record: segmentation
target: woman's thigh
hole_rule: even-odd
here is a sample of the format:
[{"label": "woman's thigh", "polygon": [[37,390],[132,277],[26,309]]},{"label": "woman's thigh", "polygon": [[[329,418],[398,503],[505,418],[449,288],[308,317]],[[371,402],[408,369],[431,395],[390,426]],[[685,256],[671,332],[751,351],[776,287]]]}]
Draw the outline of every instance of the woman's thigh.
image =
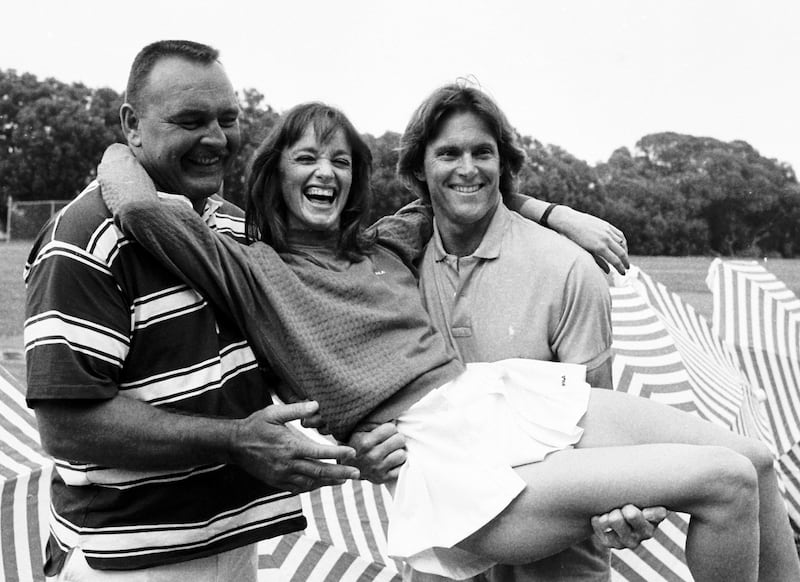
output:
[{"label": "woman's thigh", "polygon": [[747,481],[755,474],[751,462],[734,450],[747,448],[751,441],[680,411],[635,397],[603,390],[593,390],[587,413],[582,422],[585,434],[576,448],[553,453],[541,462],[515,468],[527,484],[523,493],[496,519],[460,544],[462,548],[480,553],[519,549],[522,555],[533,546],[546,556],[590,535],[590,517],[630,503],[643,507],[661,505],[673,510],[693,513],[716,501],[712,498],[730,484],[737,485],[739,480]]},{"label": "woman's thigh", "polygon": [[724,446],[749,456],[752,448],[764,448],[760,441],[739,435],[723,427],[713,424],[687,412],[643,398],[609,390],[592,389],[588,409],[581,423],[585,431],[576,448],[590,448],[661,443],[673,443]]}]

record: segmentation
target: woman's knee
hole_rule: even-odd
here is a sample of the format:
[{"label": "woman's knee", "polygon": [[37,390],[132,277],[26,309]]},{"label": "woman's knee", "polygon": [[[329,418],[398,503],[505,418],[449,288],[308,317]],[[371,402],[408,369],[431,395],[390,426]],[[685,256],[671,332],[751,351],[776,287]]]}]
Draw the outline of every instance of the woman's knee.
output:
[{"label": "woman's knee", "polygon": [[743,454],[724,447],[706,447],[707,463],[704,463],[706,484],[704,488],[707,500],[712,503],[728,505],[750,504],[757,499],[758,491],[758,475],[755,465],[751,459]]},{"label": "woman's knee", "polygon": [[767,446],[757,439],[742,437],[739,446],[736,450],[750,460],[759,476],[762,476],[773,472],[775,467],[775,457]]}]

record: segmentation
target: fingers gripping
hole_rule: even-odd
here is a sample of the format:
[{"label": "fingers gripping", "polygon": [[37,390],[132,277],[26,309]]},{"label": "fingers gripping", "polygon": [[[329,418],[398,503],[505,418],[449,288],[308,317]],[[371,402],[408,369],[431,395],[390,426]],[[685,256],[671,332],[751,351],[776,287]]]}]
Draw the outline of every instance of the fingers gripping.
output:
[{"label": "fingers gripping", "polygon": [[351,463],[361,470],[362,477],[374,483],[386,483],[397,478],[400,466],[406,461],[405,440],[393,424],[387,423],[377,427],[370,431],[355,433],[351,439],[349,444],[355,448],[357,454]]},{"label": "fingers gripping", "polygon": [[591,524],[595,535],[604,546],[615,549],[636,549],[642,542],[652,537],[659,523],[666,515],[666,510],[662,508],[648,508],[644,511],[633,505],[629,504],[600,516],[592,517]]},{"label": "fingers gripping", "polygon": [[327,485],[340,483],[347,479],[357,479],[360,475],[358,469],[342,463],[348,463],[356,454],[352,447],[319,443],[285,423],[305,418],[315,413],[318,407],[313,401],[287,405],[273,405],[255,413],[243,421],[234,443],[236,463],[257,478],[275,487],[293,492],[301,492]]}]

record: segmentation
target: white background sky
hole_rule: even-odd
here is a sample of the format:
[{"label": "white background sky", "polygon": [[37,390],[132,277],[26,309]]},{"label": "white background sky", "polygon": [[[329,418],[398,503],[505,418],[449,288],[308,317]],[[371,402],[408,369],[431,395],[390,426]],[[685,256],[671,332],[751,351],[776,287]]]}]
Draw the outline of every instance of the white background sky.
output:
[{"label": "white background sky", "polygon": [[143,45],[160,38],[188,38],[217,46],[236,89],[254,88],[265,94],[265,102],[282,111],[303,100],[320,99],[342,107],[360,131],[380,135],[387,130],[401,132],[415,106],[438,85],[471,75],[495,98],[521,133],[558,146],[591,163],[604,160],[619,146],[630,146],[647,133],[671,131],[726,140],[743,139],[767,157],[789,162],[800,173],[800,1],[796,0],[531,0],[421,0],[258,1],[223,0],[67,1],[7,0],[0,11],[0,67],[95,87],[107,86],[122,92],[132,58]]}]

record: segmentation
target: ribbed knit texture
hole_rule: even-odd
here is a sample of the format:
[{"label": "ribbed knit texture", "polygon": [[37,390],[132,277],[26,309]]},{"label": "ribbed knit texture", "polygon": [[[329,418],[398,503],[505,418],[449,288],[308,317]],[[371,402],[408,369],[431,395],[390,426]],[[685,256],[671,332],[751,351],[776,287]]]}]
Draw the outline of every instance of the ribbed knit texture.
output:
[{"label": "ribbed knit texture", "polygon": [[158,202],[152,182],[126,149],[109,148],[98,172],[105,200],[114,213],[120,227],[171,269],[204,294],[221,312],[229,314],[244,330],[256,353],[270,362],[296,393],[317,400],[324,420],[335,437],[343,441],[362,420],[385,421],[390,398],[409,404],[458,375],[464,368],[432,325],[423,307],[410,265],[423,247],[418,240],[426,220],[392,218],[379,225],[379,243],[365,260],[353,262],[335,256],[324,236],[291,233],[298,250],[281,256],[263,242],[244,246],[212,232],[188,204]]}]

